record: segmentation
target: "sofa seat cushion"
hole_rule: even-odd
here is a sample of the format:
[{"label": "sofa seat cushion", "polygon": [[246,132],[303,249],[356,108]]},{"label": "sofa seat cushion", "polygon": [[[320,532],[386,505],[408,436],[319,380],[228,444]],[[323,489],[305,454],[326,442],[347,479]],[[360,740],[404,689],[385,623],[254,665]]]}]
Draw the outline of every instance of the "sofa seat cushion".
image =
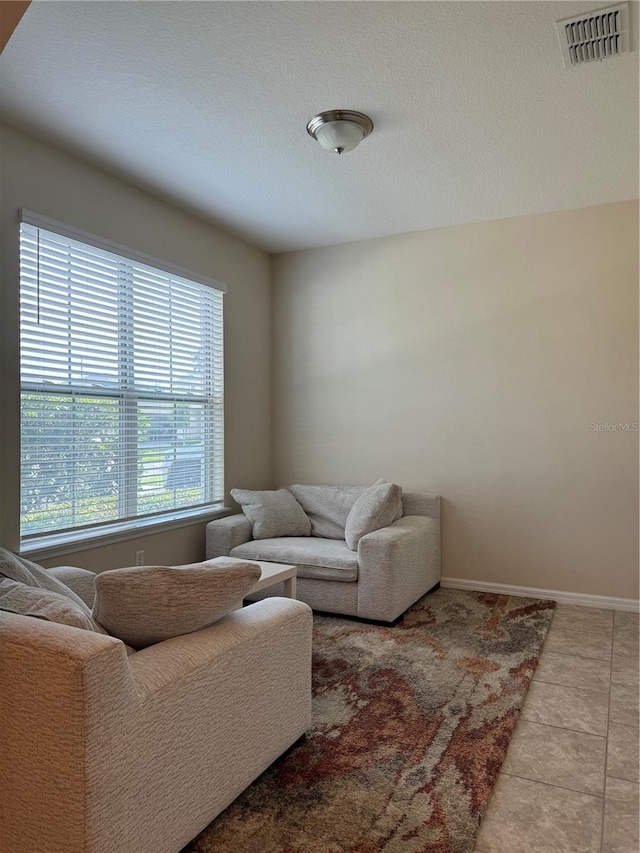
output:
[{"label": "sofa seat cushion", "polygon": [[297,537],[255,540],[238,546],[231,551],[231,556],[245,559],[296,565],[298,577],[347,582],[355,582],[358,578],[357,554],[350,550],[344,540]]}]

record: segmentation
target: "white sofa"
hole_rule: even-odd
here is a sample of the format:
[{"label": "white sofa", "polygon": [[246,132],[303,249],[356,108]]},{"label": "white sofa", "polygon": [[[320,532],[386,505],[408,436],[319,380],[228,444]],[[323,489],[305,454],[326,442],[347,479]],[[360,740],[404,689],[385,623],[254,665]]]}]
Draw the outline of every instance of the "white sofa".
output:
[{"label": "white sofa", "polygon": [[[252,540],[252,525],[242,513],[211,521],[207,526],[206,543],[206,559],[222,556],[297,565],[297,597],[311,606],[314,610],[351,616],[373,621],[394,622],[410,605],[439,584],[441,573],[440,522],[440,497],[434,493],[403,491],[403,516],[390,525],[360,538],[356,551],[351,551],[344,539],[329,539],[312,536]],[[334,515],[331,521],[344,527],[346,517],[358,494],[357,487],[326,487],[336,495]],[[251,600],[282,594],[281,584],[255,594]]]},{"label": "white sofa", "polygon": [[[300,602],[275,598],[232,613],[209,628],[162,642],[127,656],[124,644],[116,638],[9,612],[0,612],[0,717],[3,732],[0,754],[0,848],[10,853],[177,853],[310,727],[312,611]],[[63,567],[52,571],[91,605],[94,586],[89,572]]]}]

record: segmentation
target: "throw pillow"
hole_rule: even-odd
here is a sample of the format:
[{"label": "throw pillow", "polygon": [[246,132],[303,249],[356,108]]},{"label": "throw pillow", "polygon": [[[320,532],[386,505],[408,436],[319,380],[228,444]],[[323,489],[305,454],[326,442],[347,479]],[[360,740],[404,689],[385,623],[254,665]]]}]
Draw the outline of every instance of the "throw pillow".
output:
[{"label": "throw pillow", "polygon": [[[99,629],[88,614],[65,595],[22,583],[5,577],[0,580],[0,610],[8,611],[24,616],[30,616],[91,631]],[[98,633],[106,633],[100,629]]]},{"label": "throw pillow", "polygon": [[[402,496],[402,488],[398,487],[399,491],[396,509],[393,520],[394,521],[398,520],[403,517],[404,512]],[[390,482],[382,478],[376,481],[375,485],[385,484]]]},{"label": "throw pillow", "polygon": [[96,597],[92,615],[109,632],[137,650],[173,637],[203,629],[217,621],[241,604],[243,597],[249,592],[261,575],[260,567],[256,563],[220,558],[205,562],[174,567],[160,566],[145,566],[116,569],[103,572],[96,576]]},{"label": "throw pillow", "polygon": [[355,502],[348,516],[345,527],[345,537],[348,547],[353,551],[357,550],[359,540],[369,533],[387,526],[393,522],[396,516],[399,501],[401,501],[401,489],[397,484],[381,482],[375,484],[365,491]]},{"label": "throw pillow", "polygon": [[281,489],[273,491],[254,491],[238,489],[231,489],[231,496],[242,508],[245,515],[253,526],[253,539],[264,539],[291,536],[309,536],[311,532],[311,522],[300,504],[291,492],[286,489]]},{"label": "throw pillow", "polygon": [[[100,633],[105,633],[99,624],[94,622],[91,615],[91,610],[79,596],[65,584],[41,566],[0,547],[0,580],[5,578],[42,592],[46,592],[65,597],[78,610],[84,614],[90,626],[88,629]],[[30,597],[31,606],[35,606],[35,596]],[[53,618],[48,621],[59,621]],[[63,624],[71,624],[63,620]],[[15,589],[14,595],[18,593]]]}]

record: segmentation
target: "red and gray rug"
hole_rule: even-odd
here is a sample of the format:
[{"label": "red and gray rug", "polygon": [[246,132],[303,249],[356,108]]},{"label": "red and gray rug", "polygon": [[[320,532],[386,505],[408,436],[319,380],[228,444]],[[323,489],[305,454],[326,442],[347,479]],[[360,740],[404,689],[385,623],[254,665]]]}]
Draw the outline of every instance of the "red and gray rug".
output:
[{"label": "red and gray rug", "polygon": [[185,850],[191,853],[470,853],[540,653],[555,606],[552,602],[447,589],[441,589],[416,603],[396,627],[385,628],[334,617],[314,616],[314,715],[312,728],[304,739],[263,774]]}]

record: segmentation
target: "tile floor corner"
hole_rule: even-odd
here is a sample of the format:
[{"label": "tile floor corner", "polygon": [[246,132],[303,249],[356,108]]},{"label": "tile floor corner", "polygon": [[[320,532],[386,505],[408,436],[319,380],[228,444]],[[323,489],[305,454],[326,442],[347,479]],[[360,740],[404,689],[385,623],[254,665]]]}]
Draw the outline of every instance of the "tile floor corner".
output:
[{"label": "tile floor corner", "polygon": [[639,616],[631,613],[558,605],[530,688],[476,841],[475,853],[639,853],[639,765]]}]

